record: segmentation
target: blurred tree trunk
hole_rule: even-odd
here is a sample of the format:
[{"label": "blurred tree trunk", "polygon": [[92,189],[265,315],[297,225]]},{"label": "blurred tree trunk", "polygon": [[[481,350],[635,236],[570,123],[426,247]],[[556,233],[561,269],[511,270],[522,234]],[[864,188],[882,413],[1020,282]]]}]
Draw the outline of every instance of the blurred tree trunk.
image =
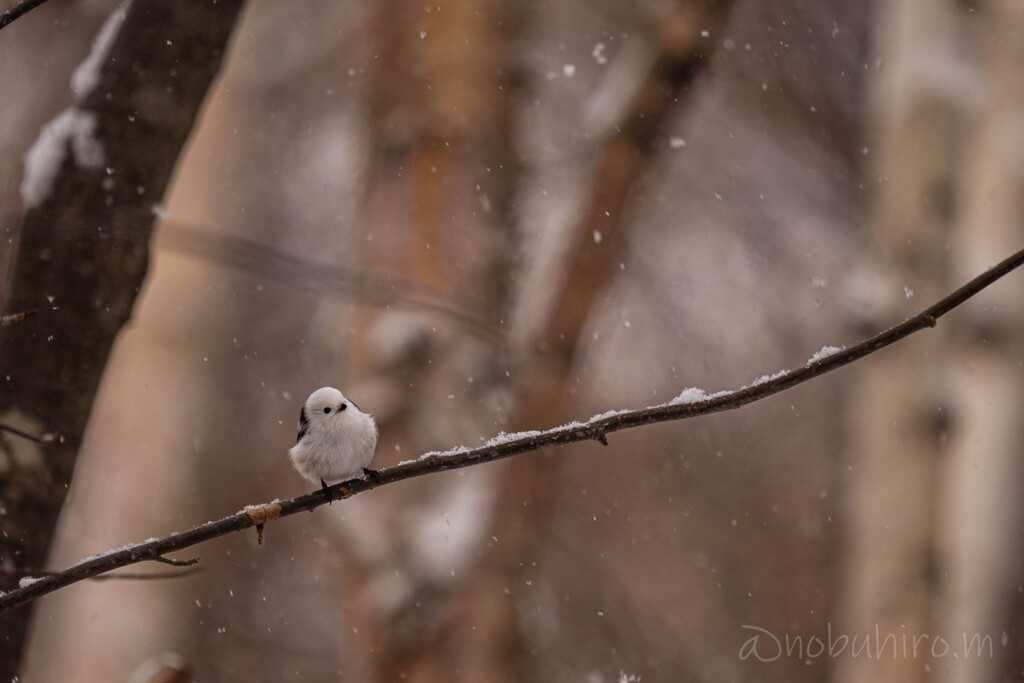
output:
[{"label": "blurred tree trunk", "polygon": [[[942,503],[939,493],[943,448],[949,427],[946,409],[951,398],[944,374],[950,346],[949,325],[945,325],[878,355],[862,366],[849,402],[851,483],[848,498],[849,541],[846,548],[845,635],[871,638],[873,656],[842,657],[837,661],[838,681],[909,682],[929,678],[920,658],[903,655],[902,638],[934,633],[937,589],[937,522]],[[903,0],[880,4],[875,22],[879,60],[886,65],[873,83],[874,130],[865,153],[870,170],[865,176],[876,180],[868,232],[878,268],[878,317],[869,322],[872,332],[944,294],[951,280],[946,250],[956,206],[952,177],[962,151],[957,147],[967,110],[961,89],[951,88],[929,71],[929,64],[940,62],[960,68],[956,37],[963,27],[963,9],[948,0]]]},{"label": "blurred tree trunk", "polygon": [[[23,218],[6,310],[40,309],[40,314],[27,324],[5,329],[0,336],[0,375],[5,383],[0,398],[0,421],[34,431],[57,431],[61,439],[48,447],[4,437],[0,442],[5,458],[0,468],[0,496],[7,507],[0,521],[0,560],[6,566],[30,569],[44,566],[52,531],[66,493],[94,397],[116,334],[127,320],[147,268],[148,239],[154,218],[151,206],[160,201],[208,87],[219,68],[224,49],[242,5],[241,0],[214,3],[170,3],[136,0],[131,6],[103,64],[98,83],[78,105],[79,111],[96,116],[95,138],[103,144],[104,159],[94,169],[68,159],[77,141],[66,137],[58,150],[65,158],[51,190]],[[0,677],[11,678],[17,670],[29,613],[27,606],[5,614],[0,624]]]},{"label": "blurred tree trunk", "polygon": [[[387,414],[379,416],[381,432],[419,451],[442,447],[452,438],[470,443],[500,424],[508,363],[501,320],[508,319],[510,268],[519,251],[510,202],[522,171],[514,149],[516,114],[521,110],[520,91],[522,83],[519,40],[532,6],[530,2],[504,3],[497,0],[444,1],[427,6],[405,0],[391,0],[377,11],[380,70],[374,82],[372,181],[365,205],[365,222],[374,227],[374,242],[364,242],[368,263],[382,263],[424,289],[436,291],[478,316],[492,335],[466,335],[442,318],[398,311],[367,311],[360,328],[366,332],[352,351],[368,376],[409,390],[389,398]],[[493,513],[492,483],[499,472],[483,470],[440,481],[413,483],[395,508],[385,511],[391,535],[399,538],[388,560],[409,590],[391,606],[367,605],[362,618],[374,634],[371,666],[375,680],[449,681],[466,644],[450,639],[451,600],[461,601],[462,571],[438,572],[424,545],[425,527],[409,518],[434,519],[457,499],[477,498],[483,515]],[[485,541],[480,537],[468,541],[463,559],[446,558],[457,569],[476,558],[472,551]],[[446,405],[440,410],[435,400],[446,397]]]},{"label": "blurred tree trunk", "polygon": [[[1009,680],[1020,673],[1007,658],[1020,655],[999,642],[1005,633],[1020,644],[1019,615],[1010,614],[1010,596],[1018,594],[1022,536],[1020,484],[1024,475],[1024,431],[1019,410],[1024,401],[1020,362],[1024,341],[1024,313],[1021,309],[1021,284],[1019,279],[999,284],[957,313],[948,382],[956,391],[952,398],[948,455],[945,464],[939,535],[942,566],[948,570],[941,573],[942,609],[937,619],[938,632],[969,643],[976,633],[991,640],[944,669],[945,680],[952,682]],[[951,239],[958,260],[950,265],[959,282],[975,275],[1020,247],[1024,233],[1024,4],[1011,0],[978,3],[969,38],[978,46],[977,70],[984,93],[969,131],[955,186],[961,207]]]},{"label": "blurred tree trunk", "polygon": [[[631,193],[646,171],[666,119],[711,58],[732,5],[729,1],[684,0],[651,21],[650,61],[640,64],[627,85],[635,88],[631,97],[616,93],[617,110],[600,112],[611,123],[597,149],[586,202],[570,237],[576,243],[565,266],[565,277],[555,297],[552,313],[536,339],[529,339],[516,356],[518,383],[514,409],[514,430],[546,428],[568,420],[577,378],[573,372],[580,335],[593,310],[618,271],[617,264],[624,261],[630,223],[628,210]],[[521,618],[522,607],[506,588],[523,584],[528,558],[536,557],[558,494],[559,470],[564,460],[534,455],[515,459],[507,470],[491,536],[500,539],[497,550],[489,553],[469,583],[461,608],[465,616],[453,622],[455,640],[472,643],[459,667],[465,680],[512,681],[544,677],[530,667],[530,647]]]}]

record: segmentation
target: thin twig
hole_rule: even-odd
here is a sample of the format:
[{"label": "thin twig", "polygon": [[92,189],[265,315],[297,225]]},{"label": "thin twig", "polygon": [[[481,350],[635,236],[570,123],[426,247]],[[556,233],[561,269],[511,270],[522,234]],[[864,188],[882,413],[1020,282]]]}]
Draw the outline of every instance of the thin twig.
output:
[{"label": "thin twig", "polygon": [[263,278],[270,274],[277,283],[337,296],[357,292],[364,303],[381,307],[400,306],[407,309],[435,311],[447,316],[485,342],[497,346],[505,344],[504,332],[495,318],[484,306],[464,295],[457,299],[444,293],[416,285],[394,274],[379,274],[295,256],[254,240],[175,222],[172,228],[159,231],[158,247],[198,255],[246,272],[257,273]]},{"label": "thin twig", "polygon": [[[88,577],[88,580],[157,580],[187,577],[205,571],[204,567],[195,566],[178,571],[132,572],[123,572],[99,575]],[[18,578],[56,576],[62,572],[52,571],[5,569],[0,568],[0,575]]]},{"label": "thin twig", "polygon": [[56,439],[56,435],[52,433],[46,433],[38,437],[11,426],[1,423],[0,424],[0,431],[7,432],[20,437],[37,443],[46,444],[54,442]]},{"label": "thin twig", "polygon": [[47,0],[21,0],[18,4],[11,8],[0,14],[0,30],[9,24],[31,10],[45,3]]},{"label": "thin twig", "polygon": [[186,560],[178,560],[161,556],[158,556],[150,559],[157,562],[166,564],[177,567],[182,567],[195,565],[199,562],[199,558],[193,558]]},{"label": "thin twig", "polygon": [[[783,372],[769,380],[761,381],[735,391],[724,391],[692,401],[679,400],[638,410],[613,411],[581,423],[575,422],[544,431],[518,435],[503,435],[474,450],[462,447],[441,453],[426,453],[418,459],[380,470],[373,479],[354,479],[329,487],[332,499],[347,498],[371,489],[414,477],[481,464],[548,447],[590,440],[604,441],[609,433],[655,423],[690,418],[734,409],[767,397],[849,364],[926,328],[934,327],[937,319],[1024,263],[1024,248],[930,307],[900,324],[852,347],[809,362],[799,369]],[[325,492],[318,490],[301,496],[264,505],[250,506],[236,514],[158,539],[128,545],[80,562],[61,572],[0,595],[0,611],[19,605],[74,583],[118,568],[145,561],[250,527],[264,525],[278,518],[312,510],[329,502]]]}]

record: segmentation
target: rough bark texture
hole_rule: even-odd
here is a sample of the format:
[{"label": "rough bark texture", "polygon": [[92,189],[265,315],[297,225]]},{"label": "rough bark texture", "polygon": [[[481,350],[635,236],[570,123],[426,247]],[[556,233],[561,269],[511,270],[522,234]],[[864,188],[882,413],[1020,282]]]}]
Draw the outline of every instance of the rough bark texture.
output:
[{"label": "rough bark texture", "polygon": [[[242,1],[171,3],[136,0],[130,7],[101,72],[99,83],[78,107],[96,116],[96,138],[103,143],[105,160],[98,169],[83,168],[71,161],[70,149],[48,197],[24,216],[6,304],[7,310],[40,309],[41,313],[28,323],[6,329],[0,337],[0,413],[6,423],[58,432],[60,441],[48,446],[25,445],[5,436],[1,443],[5,459],[0,465],[0,497],[6,509],[0,520],[0,561],[11,567],[42,567],[45,563],[52,531],[65,496],[95,394],[115,336],[128,319],[147,267],[148,240],[154,219],[151,206],[160,201],[209,85],[217,72]],[[0,677],[9,678],[17,671],[29,612],[22,607],[0,623]]]}]

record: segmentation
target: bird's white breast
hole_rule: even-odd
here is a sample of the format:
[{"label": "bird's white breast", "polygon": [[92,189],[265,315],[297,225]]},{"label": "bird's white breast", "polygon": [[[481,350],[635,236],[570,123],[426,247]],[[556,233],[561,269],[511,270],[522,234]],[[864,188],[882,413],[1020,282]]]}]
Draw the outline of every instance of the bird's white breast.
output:
[{"label": "bird's white breast", "polygon": [[330,484],[346,480],[361,475],[363,468],[368,467],[372,459],[377,441],[377,431],[374,418],[353,408],[344,415],[311,421],[302,440],[289,450],[289,456],[300,474],[315,484],[319,484],[321,479]]}]

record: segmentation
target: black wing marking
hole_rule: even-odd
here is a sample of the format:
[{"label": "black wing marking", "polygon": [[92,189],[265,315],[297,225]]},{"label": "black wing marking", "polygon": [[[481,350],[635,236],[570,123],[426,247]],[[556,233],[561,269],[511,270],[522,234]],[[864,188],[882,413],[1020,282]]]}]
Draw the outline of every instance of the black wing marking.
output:
[{"label": "black wing marking", "polygon": [[353,401],[350,399],[345,399],[349,402],[348,403],[355,407],[358,411],[362,412],[358,405]]},{"label": "black wing marking", "polygon": [[297,443],[301,441],[308,431],[309,422],[304,405],[300,413],[298,427]]}]

